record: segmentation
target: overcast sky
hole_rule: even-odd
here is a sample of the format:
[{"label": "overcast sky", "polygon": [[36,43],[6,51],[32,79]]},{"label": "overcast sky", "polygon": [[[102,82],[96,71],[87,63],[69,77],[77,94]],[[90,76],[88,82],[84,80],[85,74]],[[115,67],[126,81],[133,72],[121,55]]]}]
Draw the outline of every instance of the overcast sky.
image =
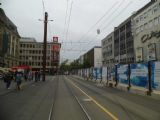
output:
[{"label": "overcast sky", "polygon": [[[101,45],[101,40],[111,32],[113,31],[114,27],[118,26],[119,24],[127,18],[134,12],[139,9],[151,0],[44,0],[44,8],[41,0],[0,0],[2,3],[1,7],[5,10],[6,15],[10,18],[17,27],[19,33],[21,37],[34,37],[38,41],[43,41],[43,22],[37,20],[39,19],[43,19],[43,11],[47,11],[49,15],[49,19],[54,21],[48,23],[48,41],[52,41],[51,40],[53,36],[58,36],[60,42],[62,42],[61,60],[68,59],[73,59],[77,58],[85,52],[93,47],[97,45]],[[101,34],[97,35],[97,29],[101,29]],[[104,18],[101,21],[100,18]],[[68,5],[68,11],[67,8],[67,3]],[[68,32],[66,31],[68,27]]]}]

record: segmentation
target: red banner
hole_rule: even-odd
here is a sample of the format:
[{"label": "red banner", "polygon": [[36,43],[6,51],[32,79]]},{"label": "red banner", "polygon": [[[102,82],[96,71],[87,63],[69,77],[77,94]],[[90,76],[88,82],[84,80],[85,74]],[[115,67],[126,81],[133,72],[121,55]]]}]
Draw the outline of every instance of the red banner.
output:
[{"label": "red banner", "polygon": [[60,50],[60,45],[58,44],[53,45],[53,49],[52,47],[53,52],[59,52]]}]

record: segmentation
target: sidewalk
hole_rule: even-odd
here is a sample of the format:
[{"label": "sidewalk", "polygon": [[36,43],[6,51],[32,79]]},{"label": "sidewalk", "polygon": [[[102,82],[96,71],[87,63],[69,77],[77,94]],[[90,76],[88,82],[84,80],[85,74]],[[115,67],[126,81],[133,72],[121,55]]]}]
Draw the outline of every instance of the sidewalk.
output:
[{"label": "sidewalk", "polygon": [[[6,89],[6,82],[5,84],[3,80],[0,80],[0,95],[3,95],[11,92],[15,90],[16,88],[16,82],[12,81],[10,87],[10,89]],[[35,83],[34,79],[33,81],[28,81],[22,80],[22,84],[21,85],[22,87],[27,85]],[[51,75],[46,75],[46,81],[49,80],[53,79],[54,77]],[[41,79],[40,81],[42,81],[42,76]],[[39,81],[38,80],[38,82],[39,82]]]},{"label": "sidewalk", "polygon": [[[113,85],[112,87],[116,89],[122,90],[122,91],[129,92],[133,94],[137,94],[146,96],[147,94],[147,89],[138,87],[132,86],[129,91],[127,89],[128,86],[127,85],[119,84],[116,86]],[[158,99],[160,99],[160,92],[158,91],[153,91],[151,94],[152,97]],[[106,85],[102,83],[97,83],[100,81],[95,81],[97,82],[93,81],[97,84],[98,87],[106,86],[109,87],[109,85]],[[73,75],[73,77],[83,80],[85,79],[79,76]]]},{"label": "sidewalk", "polygon": [[[3,80],[0,80],[0,95],[3,95],[8,93],[11,92],[16,89],[16,82],[12,81],[10,87],[10,89],[6,89],[6,85]],[[23,79],[22,84],[22,86],[26,86],[25,85],[33,83],[33,81],[24,81]]]}]

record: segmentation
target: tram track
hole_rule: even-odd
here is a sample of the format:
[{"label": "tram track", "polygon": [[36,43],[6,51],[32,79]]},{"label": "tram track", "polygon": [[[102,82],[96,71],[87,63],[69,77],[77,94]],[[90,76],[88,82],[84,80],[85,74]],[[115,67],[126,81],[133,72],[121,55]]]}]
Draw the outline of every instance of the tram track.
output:
[{"label": "tram track", "polygon": [[[57,102],[58,96],[58,92],[59,90],[57,89],[61,89],[59,85],[60,84],[59,81],[61,80],[62,85],[64,85],[65,90],[70,97],[71,95],[71,100],[75,101],[75,104],[76,102],[78,106],[77,107],[83,112],[81,112],[83,116],[82,115],[83,120],[91,120],[91,118],[85,109],[84,106],[83,106],[78,98],[72,90],[65,78],[61,76],[58,76],[56,77],[57,81],[55,87],[56,85],[56,87],[54,91],[54,94],[52,104],[50,108],[50,110],[48,120],[61,120],[56,118],[59,116],[56,116],[61,114],[58,114],[56,110],[57,108],[58,102],[57,104],[58,100]],[[72,114],[74,114],[73,112]]]},{"label": "tram track", "polygon": [[[52,104],[50,110],[48,118],[48,120],[55,120],[54,113],[54,108],[57,95],[58,89],[59,80],[59,76],[55,77],[56,81],[54,93],[53,98]],[[56,78],[57,78],[57,79],[56,80]]]},{"label": "tram track", "polygon": [[91,118],[86,110],[78,98],[71,89],[67,83],[66,80],[63,80],[67,88],[71,94],[75,99],[78,104],[83,112],[85,114],[86,118],[85,120],[91,120]]}]

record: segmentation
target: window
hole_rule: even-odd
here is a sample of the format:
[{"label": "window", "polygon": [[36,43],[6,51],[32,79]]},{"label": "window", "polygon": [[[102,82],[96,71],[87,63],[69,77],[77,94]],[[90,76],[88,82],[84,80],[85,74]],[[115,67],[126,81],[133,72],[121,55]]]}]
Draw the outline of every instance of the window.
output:
[{"label": "window", "polygon": [[144,14],[144,19],[146,19],[148,15],[146,11]]},{"label": "window", "polygon": [[151,9],[149,9],[148,11],[148,15],[149,17],[152,13]]},{"label": "window", "polygon": [[153,21],[151,19],[149,22],[149,27],[150,29],[153,25]]},{"label": "window", "polygon": [[158,10],[158,6],[156,4],[153,8],[153,13],[156,13]]},{"label": "window", "polygon": [[141,15],[140,17],[140,21],[142,21],[143,20],[143,16]]},{"label": "window", "polygon": [[140,26],[140,31],[143,31],[144,27],[143,29],[143,25]]},{"label": "window", "polygon": [[155,18],[154,19],[154,25],[158,25],[158,17],[157,17]]},{"label": "window", "polygon": [[136,34],[138,34],[140,32],[140,28],[138,27],[136,30]]},{"label": "window", "polygon": [[144,29],[148,29],[148,23],[145,23],[144,25]]}]

